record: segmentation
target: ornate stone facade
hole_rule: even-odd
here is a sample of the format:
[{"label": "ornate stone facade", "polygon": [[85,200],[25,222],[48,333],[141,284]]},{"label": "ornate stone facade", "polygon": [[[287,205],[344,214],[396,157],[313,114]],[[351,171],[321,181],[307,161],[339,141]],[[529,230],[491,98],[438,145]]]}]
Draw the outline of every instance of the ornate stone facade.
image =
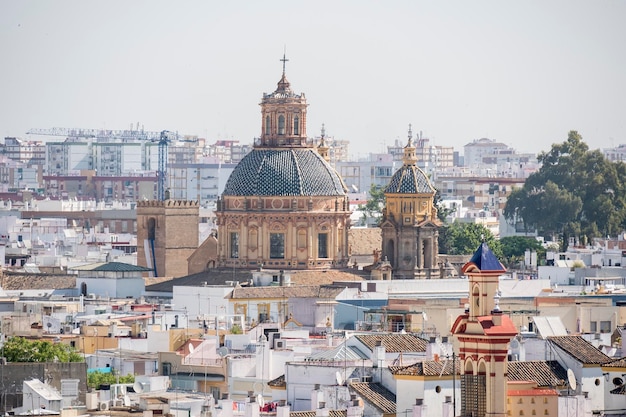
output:
[{"label": "ornate stone facade", "polygon": [[386,202],[381,223],[382,235],[382,259],[390,262],[394,272],[394,278],[400,279],[429,278],[439,277],[441,273],[438,264],[438,231],[440,224],[434,204],[435,190],[426,175],[417,165],[416,149],[412,141],[412,133],[409,128],[409,140],[404,149],[403,166],[393,176],[389,184],[384,191]]},{"label": "ornate stone facade", "polygon": [[274,93],[263,95],[261,103],[262,133],[253,150],[242,159],[229,178],[222,195],[218,200],[216,213],[218,229],[218,254],[217,267],[289,269],[315,269],[342,268],[348,266],[348,232],[350,225],[350,214],[346,187],[337,173],[306,137],[306,116],[307,106],[305,94],[295,94],[291,89],[284,72]]}]

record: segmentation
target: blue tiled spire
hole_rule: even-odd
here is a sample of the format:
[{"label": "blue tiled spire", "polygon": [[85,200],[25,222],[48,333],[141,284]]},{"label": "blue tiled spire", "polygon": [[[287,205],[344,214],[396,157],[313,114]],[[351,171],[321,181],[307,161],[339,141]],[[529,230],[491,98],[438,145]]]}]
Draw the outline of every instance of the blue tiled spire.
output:
[{"label": "blue tiled spire", "polygon": [[481,271],[491,271],[506,272],[506,270],[488,246],[486,242],[482,242],[478,248],[473,255],[469,262],[474,264]]}]

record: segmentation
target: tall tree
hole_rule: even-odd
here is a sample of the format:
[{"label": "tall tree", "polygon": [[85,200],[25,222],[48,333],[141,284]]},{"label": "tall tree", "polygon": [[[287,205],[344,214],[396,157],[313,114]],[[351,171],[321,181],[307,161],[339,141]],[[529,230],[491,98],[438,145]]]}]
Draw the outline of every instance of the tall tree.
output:
[{"label": "tall tree", "polygon": [[565,246],[571,236],[581,241],[602,235],[614,235],[622,231],[626,225],[626,169],[622,162],[609,162],[599,150],[590,151],[587,145],[577,131],[570,131],[566,142],[552,145],[551,151],[539,153],[538,160],[542,165],[538,171],[530,175],[521,189],[514,190],[507,202],[504,213],[508,220],[521,219],[528,227],[536,227],[542,236],[551,237],[559,233]]},{"label": "tall tree", "polygon": [[456,221],[454,223],[446,225],[440,229],[439,238],[439,244],[440,252],[445,254],[456,255],[460,254],[467,255],[474,253],[483,241],[486,242],[489,247],[498,258],[502,258],[502,249],[499,241],[495,239],[490,230],[482,224],[474,223],[463,223]]}]

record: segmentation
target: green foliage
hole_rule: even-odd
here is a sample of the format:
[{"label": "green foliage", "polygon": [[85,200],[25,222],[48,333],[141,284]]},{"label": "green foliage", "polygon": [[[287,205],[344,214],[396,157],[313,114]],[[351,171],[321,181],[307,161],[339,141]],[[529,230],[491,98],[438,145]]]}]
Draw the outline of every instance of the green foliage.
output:
[{"label": "green foliage", "polygon": [[380,218],[383,209],[385,205],[384,187],[372,184],[369,193],[370,197],[367,202],[363,205],[359,205],[357,209],[358,210],[363,212],[363,221],[366,222],[367,218],[375,217]]},{"label": "green foliage", "polygon": [[238,324],[233,324],[230,330],[231,334],[242,334],[243,332],[241,326]]},{"label": "green foliage", "polygon": [[439,220],[443,223],[445,223],[448,216],[452,215],[456,210],[455,208],[447,208],[442,204],[442,200],[441,195],[439,190],[436,191],[434,198],[434,205],[437,209],[437,216]]},{"label": "green foliage", "polygon": [[525,252],[528,249],[537,253],[537,259],[544,259],[546,251],[538,240],[533,237],[519,236],[508,236],[500,239],[500,242],[504,259],[508,265],[512,265],[523,260],[524,260]]},{"label": "green foliage", "polygon": [[[114,372],[106,373],[99,371],[95,371],[93,372],[89,372],[87,376],[87,385],[91,388],[98,389],[100,385],[109,385],[114,384],[118,382],[118,377]],[[119,375],[119,383],[127,384],[134,383],[135,379],[134,375],[130,374],[125,375]]]},{"label": "green foliage", "polygon": [[439,232],[439,243],[440,253],[453,255],[464,254],[473,254],[484,240],[492,251],[498,258],[502,259],[502,249],[499,241],[496,240],[490,230],[481,224],[473,223],[461,223],[456,221],[453,223],[442,227]]},{"label": "green foliage", "polygon": [[84,361],[83,356],[75,349],[69,345],[47,341],[35,340],[31,341],[21,337],[11,337],[5,343],[3,348],[5,357],[8,362],[80,362]]},{"label": "green foliage", "polygon": [[538,171],[530,175],[521,189],[514,190],[509,197],[504,212],[505,217],[510,220],[521,219],[527,227],[536,228],[542,236],[551,237],[556,234],[560,235],[564,250],[569,237],[573,236],[581,240],[589,240],[597,236],[616,235],[626,227],[626,163],[608,161],[599,150],[591,151],[576,131],[570,131],[567,140],[560,144],[553,144],[550,151],[539,154],[538,161],[543,165]]}]

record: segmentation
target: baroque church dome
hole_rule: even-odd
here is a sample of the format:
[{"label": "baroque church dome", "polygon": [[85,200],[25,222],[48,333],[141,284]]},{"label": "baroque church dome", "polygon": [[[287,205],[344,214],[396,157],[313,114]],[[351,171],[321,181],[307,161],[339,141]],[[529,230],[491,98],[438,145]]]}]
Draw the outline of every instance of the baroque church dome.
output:
[{"label": "baroque church dome", "polygon": [[396,171],[384,191],[386,193],[416,194],[427,193],[434,193],[436,192],[425,173],[420,168],[415,165],[405,165]]},{"label": "baroque church dome", "polygon": [[223,193],[224,196],[345,196],[347,191],[337,172],[325,161],[314,148],[298,148],[266,149],[258,147],[245,156],[230,175]]}]

